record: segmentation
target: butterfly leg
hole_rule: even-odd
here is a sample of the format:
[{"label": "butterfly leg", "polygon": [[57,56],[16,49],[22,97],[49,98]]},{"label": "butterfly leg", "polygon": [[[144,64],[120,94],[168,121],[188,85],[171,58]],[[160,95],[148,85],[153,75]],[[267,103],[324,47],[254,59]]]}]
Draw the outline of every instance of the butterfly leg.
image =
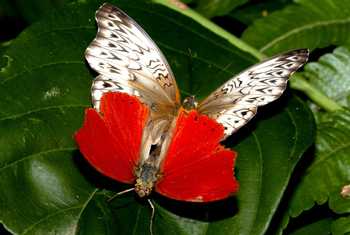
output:
[{"label": "butterfly leg", "polygon": [[147,199],[148,202],[151,208],[152,212],[151,211],[150,225],[149,230],[150,228],[150,234],[153,235],[153,222],[155,214],[155,208],[151,200],[149,199]]},{"label": "butterfly leg", "polygon": [[117,193],[108,199],[107,201],[110,202],[116,198],[117,197],[121,195],[134,190],[134,188],[130,188],[128,189],[127,189]]}]

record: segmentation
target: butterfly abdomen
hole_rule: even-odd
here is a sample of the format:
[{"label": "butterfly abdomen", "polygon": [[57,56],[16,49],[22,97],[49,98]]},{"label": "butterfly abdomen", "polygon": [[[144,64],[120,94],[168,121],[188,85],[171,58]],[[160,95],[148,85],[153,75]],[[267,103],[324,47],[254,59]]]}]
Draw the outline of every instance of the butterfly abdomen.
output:
[{"label": "butterfly abdomen", "polygon": [[156,162],[151,159],[150,160],[142,164],[138,167],[137,168],[135,172],[136,178],[137,176],[135,187],[135,191],[140,197],[144,197],[149,195],[152,191],[153,188],[159,177],[159,166],[157,166]]}]

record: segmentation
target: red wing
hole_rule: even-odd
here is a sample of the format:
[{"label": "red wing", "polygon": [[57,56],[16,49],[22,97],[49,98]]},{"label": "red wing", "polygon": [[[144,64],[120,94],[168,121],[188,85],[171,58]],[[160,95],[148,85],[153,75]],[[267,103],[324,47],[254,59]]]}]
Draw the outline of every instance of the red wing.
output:
[{"label": "red wing", "polygon": [[131,183],[135,180],[134,169],[139,159],[142,131],[148,118],[148,108],[144,105],[140,103],[138,99],[124,93],[107,93],[102,97],[101,104],[101,115],[97,111],[91,108],[86,110],[84,123],[82,128],[76,133],[75,138],[83,155],[89,162],[94,167],[103,174],[121,182],[127,183]]},{"label": "red wing", "polygon": [[156,191],[170,198],[187,201],[202,202],[208,202],[223,199],[238,191],[238,183],[234,176],[234,165],[236,156],[235,152],[223,148],[219,143],[224,135],[223,126],[204,115],[200,115],[195,110],[188,113],[182,110],[178,118],[173,138],[162,166],[162,171],[163,175],[156,186]]}]

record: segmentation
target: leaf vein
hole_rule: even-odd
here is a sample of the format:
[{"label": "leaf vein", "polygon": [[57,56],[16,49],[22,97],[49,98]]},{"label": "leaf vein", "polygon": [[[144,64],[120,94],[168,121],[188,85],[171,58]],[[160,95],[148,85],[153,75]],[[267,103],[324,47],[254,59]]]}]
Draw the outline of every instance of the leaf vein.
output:
[{"label": "leaf vein", "polygon": [[[253,223],[251,224],[256,224],[257,219],[258,211],[259,206],[261,197],[260,196],[262,192],[262,183],[263,161],[262,157],[263,158],[261,146],[260,142],[255,132],[252,132],[252,136],[254,137],[254,141],[256,142],[257,149],[259,153],[259,157],[261,162],[262,163],[257,165],[262,167],[260,167],[261,171],[259,173],[259,178],[256,182],[260,184],[256,187],[259,191],[257,194],[257,201],[254,212],[254,218],[252,218]],[[251,232],[253,229],[253,227],[250,227],[249,232],[245,233],[247,234],[251,234]]]},{"label": "leaf vein", "polygon": [[78,224],[82,215],[82,214],[87,206],[88,206],[89,203],[93,198],[94,197],[98,190],[98,188],[97,188],[93,190],[91,194],[87,199],[85,203],[82,205],[81,210],[78,215],[78,220],[76,224],[75,233],[73,234],[77,234],[78,226]]},{"label": "leaf vein", "polygon": [[78,209],[82,206],[78,205],[80,206],[75,206],[66,208],[61,210],[55,211],[57,212],[48,215],[42,218],[28,227],[21,233],[22,235],[26,234],[35,228],[36,226],[50,218],[65,212],[72,210]]},{"label": "leaf vein", "polygon": [[332,20],[328,21],[316,22],[311,24],[307,24],[303,26],[289,31],[272,40],[259,50],[262,52],[262,53],[272,47],[279,42],[287,38],[304,30],[313,29],[311,28],[322,26],[328,26],[334,24],[343,24],[350,23],[350,18],[342,20]]},{"label": "leaf vein", "polygon": [[350,142],[339,146],[333,150],[328,153],[324,155],[319,157],[320,160],[316,161],[307,171],[307,174],[311,172],[312,172],[313,169],[324,162],[329,160],[329,156],[330,157],[338,152],[350,147]]},{"label": "leaf vein", "polygon": [[29,159],[30,158],[34,157],[38,157],[45,154],[54,152],[67,151],[72,151],[78,149],[75,147],[68,147],[64,148],[57,148],[44,151],[42,151],[32,154],[27,155],[20,159],[14,161],[0,168],[0,172],[12,166],[13,165],[18,164],[18,163]]},{"label": "leaf vein", "polygon": [[35,113],[43,111],[51,110],[52,109],[69,108],[78,108],[80,107],[85,108],[90,106],[88,105],[78,104],[76,105],[59,105],[53,106],[43,107],[36,109],[35,109],[22,113],[11,115],[0,118],[0,122],[3,121],[7,120],[16,119]]},{"label": "leaf vein", "polygon": [[296,147],[298,140],[298,134],[299,136],[297,125],[295,120],[293,116],[288,107],[287,106],[286,111],[292,123],[295,128],[294,127],[295,131],[295,137],[292,149],[291,148],[289,159],[292,159],[295,152]]},{"label": "leaf vein", "polygon": [[82,61],[62,61],[58,62],[55,62],[47,63],[34,67],[33,67],[29,70],[22,71],[14,74],[6,78],[1,80],[0,84],[2,85],[10,80],[15,78],[23,74],[32,72],[36,70],[39,70],[46,67],[58,65],[67,64],[84,64],[84,62]]}]

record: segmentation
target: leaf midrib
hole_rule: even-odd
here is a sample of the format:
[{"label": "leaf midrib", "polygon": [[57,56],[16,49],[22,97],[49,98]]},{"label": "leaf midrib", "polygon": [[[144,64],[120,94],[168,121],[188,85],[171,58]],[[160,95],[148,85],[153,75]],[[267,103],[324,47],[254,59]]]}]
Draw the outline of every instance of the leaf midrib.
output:
[{"label": "leaf midrib", "polygon": [[350,147],[350,142],[349,142],[342,145],[340,145],[336,148],[335,148],[331,151],[326,154],[322,155],[324,156],[320,155],[319,158],[321,160],[316,161],[315,163],[310,166],[305,175],[308,175],[314,170],[312,169],[317,168],[317,166],[325,162],[326,161],[330,161],[331,159],[330,157],[337,153],[337,152],[342,151],[342,150]]},{"label": "leaf midrib", "polygon": [[343,24],[350,23],[350,18],[346,18],[348,19],[341,19],[326,21],[318,21],[314,23],[308,24],[303,25],[302,27],[296,28],[292,30],[286,32],[286,33],[279,36],[274,39],[268,43],[258,51],[262,52],[262,53],[272,47],[276,44],[285,39],[304,30],[313,29],[311,28],[322,26],[328,26],[332,24]]},{"label": "leaf midrib", "polygon": [[[214,40],[211,39],[196,31],[194,31],[189,27],[188,27],[185,25],[180,23],[165,15],[159,14],[160,13],[156,11],[152,11],[148,9],[135,7],[133,6],[128,6],[128,8],[150,13],[152,15],[156,15],[160,16],[165,19],[185,29],[190,32],[194,33],[196,35],[217,46],[227,51],[232,54],[234,54],[240,57],[245,57],[243,58],[249,59],[249,57],[245,56],[248,53],[244,53],[240,50],[232,50],[232,48],[227,47],[222,44],[220,44]],[[251,62],[253,63],[257,62],[256,61],[252,59]],[[197,22],[193,20],[193,21],[197,23]]]},{"label": "leaf midrib", "polygon": [[[258,213],[260,206],[262,190],[262,184],[263,186],[262,179],[264,166],[263,161],[263,156],[260,142],[256,135],[254,131],[253,130],[252,135],[256,143],[257,148],[259,153],[259,157],[261,164],[259,164],[260,168],[259,177],[259,181],[258,179],[259,184],[257,187],[258,194],[260,194],[256,197],[257,199],[257,201],[254,212],[254,216],[253,220],[250,221],[254,222],[249,225],[252,225],[256,224]],[[253,226],[248,230],[250,232],[246,234],[251,234],[251,230],[252,232],[254,228]]]},{"label": "leaf midrib", "polygon": [[39,157],[46,154],[51,153],[58,152],[73,151],[77,149],[76,147],[66,147],[64,148],[53,148],[48,150],[42,151],[37,152],[32,154],[27,155],[8,164],[0,168],[0,173],[4,170],[23,161],[24,161],[37,157]]}]

